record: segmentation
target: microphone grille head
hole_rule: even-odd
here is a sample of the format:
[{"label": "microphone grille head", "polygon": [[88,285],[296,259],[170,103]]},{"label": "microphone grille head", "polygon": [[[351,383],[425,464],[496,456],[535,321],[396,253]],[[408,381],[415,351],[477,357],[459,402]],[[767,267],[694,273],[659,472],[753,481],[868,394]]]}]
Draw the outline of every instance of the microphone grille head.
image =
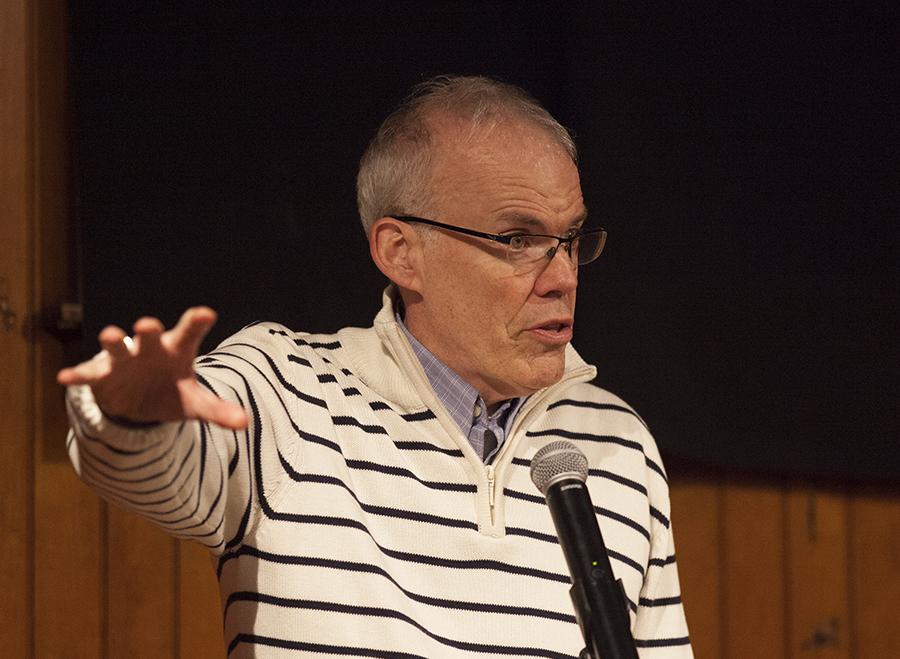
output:
[{"label": "microphone grille head", "polygon": [[540,448],[531,461],[530,474],[533,482],[542,493],[546,495],[547,490],[553,483],[562,478],[573,478],[585,483],[588,473],[588,461],[583,452],[570,442],[565,440],[557,440],[549,443]]}]

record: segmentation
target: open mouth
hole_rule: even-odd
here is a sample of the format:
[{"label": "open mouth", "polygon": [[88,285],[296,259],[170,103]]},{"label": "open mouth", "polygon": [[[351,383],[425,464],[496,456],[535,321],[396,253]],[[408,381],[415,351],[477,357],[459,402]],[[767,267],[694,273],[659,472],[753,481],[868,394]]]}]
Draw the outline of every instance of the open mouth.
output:
[{"label": "open mouth", "polygon": [[529,331],[532,335],[544,342],[555,344],[567,343],[572,338],[572,323],[567,321],[553,321],[532,327]]}]

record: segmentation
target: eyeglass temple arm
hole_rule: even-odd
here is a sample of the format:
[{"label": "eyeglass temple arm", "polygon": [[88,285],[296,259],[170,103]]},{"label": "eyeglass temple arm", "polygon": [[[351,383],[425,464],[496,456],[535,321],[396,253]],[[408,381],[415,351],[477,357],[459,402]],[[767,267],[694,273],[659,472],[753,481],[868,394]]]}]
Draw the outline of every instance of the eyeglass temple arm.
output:
[{"label": "eyeglass temple arm", "polygon": [[464,234],[488,239],[499,243],[508,245],[514,236],[505,236],[481,232],[463,227],[459,227],[427,219],[410,216],[389,216],[395,219],[406,222],[420,223],[438,227]]}]

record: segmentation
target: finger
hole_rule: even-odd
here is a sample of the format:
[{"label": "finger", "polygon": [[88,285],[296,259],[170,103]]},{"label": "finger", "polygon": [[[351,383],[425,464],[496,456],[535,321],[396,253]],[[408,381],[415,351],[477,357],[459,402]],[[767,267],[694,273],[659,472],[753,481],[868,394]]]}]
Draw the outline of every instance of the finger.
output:
[{"label": "finger", "polygon": [[182,315],[173,331],[175,344],[178,349],[190,352],[192,355],[196,355],[204,338],[217,319],[215,311],[208,307],[194,307],[189,309]]},{"label": "finger", "polygon": [[99,337],[100,346],[115,360],[127,359],[132,356],[126,344],[126,340],[127,336],[121,328],[114,326],[108,326],[100,332]]},{"label": "finger", "polygon": [[57,382],[62,385],[66,386],[80,384],[91,384],[98,380],[109,372],[109,357],[101,359],[93,359],[79,364],[73,367],[65,368],[60,370],[57,375]]},{"label": "finger", "polygon": [[157,353],[160,349],[160,338],[164,330],[164,326],[157,318],[151,317],[143,317],[134,323],[133,328],[138,352],[145,356]]},{"label": "finger", "polygon": [[242,407],[234,403],[222,400],[206,389],[198,385],[193,397],[191,404],[192,409],[188,410],[189,416],[211,422],[223,427],[236,430],[245,429],[248,424],[248,418]]},{"label": "finger", "polygon": [[58,383],[63,386],[68,386],[78,384],[83,384],[77,372],[74,368],[65,368],[58,371],[56,378]]}]

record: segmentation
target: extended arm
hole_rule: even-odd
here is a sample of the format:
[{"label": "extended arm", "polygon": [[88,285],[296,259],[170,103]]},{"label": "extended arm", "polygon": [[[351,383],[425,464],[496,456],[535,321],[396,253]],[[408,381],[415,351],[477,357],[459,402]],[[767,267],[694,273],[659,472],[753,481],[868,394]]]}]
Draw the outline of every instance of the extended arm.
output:
[{"label": "extended arm", "polygon": [[254,524],[257,474],[251,459],[251,441],[264,429],[272,429],[271,409],[260,403],[267,387],[266,372],[247,363],[260,360],[260,350],[275,354],[279,351],[268,332],[256,327],[244,331],[241,337],[258,348],[236,347],[216,358],[206,358],[195,363],[196,350],[216,316],[210,309],[200,308],[187,311],[173,330],[164,333],[158,320],[146,318],[135,323],[135,345],[128,347],[120,328],[105,328],[100,337],[104,350],[96,358],[60,372],[58,381],[68,385],[67,404],[72,426],[68,445],[70,457],[79,475],[103,497],[151,520],[173,535],[198,541],[217,554],[238,543]]}]

